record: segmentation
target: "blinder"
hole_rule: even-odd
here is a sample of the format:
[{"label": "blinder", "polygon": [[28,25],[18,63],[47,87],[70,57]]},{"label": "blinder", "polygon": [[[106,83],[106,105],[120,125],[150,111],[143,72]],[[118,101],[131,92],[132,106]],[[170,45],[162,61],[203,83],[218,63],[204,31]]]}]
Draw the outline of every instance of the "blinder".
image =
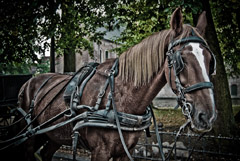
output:
[{"label": "blinder", "polygon": [[178,74],[183,70],[185,65],[184,64],[181,54],[181,52],[180,51],[176,51],[176,53],[175,54],[171,54],[170,58],[168,58],[172,61],[168,63],[170,64],[174,63],[175,65],[173,66],[175,66],[176,74],[176,75],[180,75]]},{"label": "blinder", "polygon": [[[184,63],[181,54],[181,50],[191,42],[198,42],[200,43],[210,52],[211,56],[209,71],[209,75],[211,75],[215,72],[216,68],[216,60],[215,56],[208,46],[205,42],[205,41],[201,39],[202,38],[195,36],[191,36],[193,37],[182,38],[184,39],[177,40],[169,44],[168,51],[171,54],[168,54],[168,58],[169,64],[170,64],[174,63],[175,65],[176,74],[178,75],[184,68]],[[181,45],[179,44],[184,44],[181,48],[173,53],[173,48],[178,45]]]}]

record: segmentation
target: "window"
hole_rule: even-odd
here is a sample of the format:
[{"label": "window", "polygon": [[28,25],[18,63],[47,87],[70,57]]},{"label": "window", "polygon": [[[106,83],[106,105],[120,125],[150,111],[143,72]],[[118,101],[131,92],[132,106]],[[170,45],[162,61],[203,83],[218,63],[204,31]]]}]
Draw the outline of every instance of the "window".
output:
[{"label": "window", "polygon": [[99,57],[99,62],[102,63],[102,50],[100,50]]},{"label": "window", "polygon": [[231,95],[233,96],[237,96],[237,85],[236,84],[232,84],[231,87]]},{"label": "window", "polygon": [[109,52],[107,51],[105,51],[105,59],[108,59],[109,57]]}]

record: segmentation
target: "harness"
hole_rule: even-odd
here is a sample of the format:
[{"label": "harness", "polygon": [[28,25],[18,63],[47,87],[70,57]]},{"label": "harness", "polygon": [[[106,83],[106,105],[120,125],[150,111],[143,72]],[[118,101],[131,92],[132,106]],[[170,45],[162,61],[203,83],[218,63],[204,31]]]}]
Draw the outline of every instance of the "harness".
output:
[{"label": "harness", "polygon": [[[186,88],[182,86],[179,77],[180,72],[183,70],[185,65],[182,58],[181,53],[182,49],[186,47],[190,42],[196,42],[200,43],[211,53],[211,57],[209,73],[210,75],[215,71],[216,67],[216,60],[214,55],[210,49],[207,45],[204,40],[203,40],[199,37],[195,36],[195,34],[193,31],[193,36],[177,40],[170,43],[168,47],[167,55],[169,71],[169,79],[170,83],[169,84],[172,90],[171,77],[171,73],[172,69],[173,69],[177,91],[172,91],[176,94],[178,94],[177,100],[178,104],[175,108],[176,109],[180,106],[182,106],[182,111],[185,116],[189,116],[191,113],[193,109],[192,110],[192,105],[186,101],[185,93],[189,93],[200,89],[209,88],[213,88],[213,84],[210,82],[200,82],[196,84],[190,86]],[[174,52],[173,48],[179,45],[184,44],[182,47]]]},{"label": "harness", "polygon": [[[186,47],[190,42],[196,42],[201,44],[202,45],[210,52],[211,56],[209,73],[210,75],[214,73],[216,69],[216,60],[215,56],[208,46],[204,40],[197,36],[196,35],[192,29],[192,36],[190,37],[184,38],[177,40],[171,42],[168,47],[167,55],[169,71],[169,84],[171,88],[176,95],[178,95],[177,99],[177,103],[178,103],[175,108],[176,110],[181,105],[183,116],[184,114],[187,118],[187,122],[182,125],[176,135],[175,138],[174,144],[167,157],[166,156],[166,160],[168,160],[174,148],[175,148],[176,151],[176,143],[181,133],[192,121],[193,108],[191,104],[192,103],[187,102],[185,95],[186,94],[200,89],[211,88],[213,89],[213,85],[212,82],[200,82],[190,86],[186,88],[181,84],[179,77],[180,72],[183,70],[185,65],[182,58],[181,53],[182,49]],[[174,75],[175,77],[176,91],[172,89],[171,78],[171,72],[173,68]],[[190,160],[190,157],[194,149],[195,144],[206,134],[202,133],[197,140],[194,145],[191,151],[187,160]],[[173,48],[177,46],[184,44],[180,48],[174,52]]]},{"label": "harness", "polygon": [[[23,116],[27,122],[27,124],[21,132],[14,137],[4,141],[0,141],[0,150],[4,150],[8,148],[16,146],[24,142],[28,139],[33,136],[42,134],[51,131],[69,124],[73,125],[72,145],[73,151],[73,160],[77,159],[76,158],[76,151],[78,143],[84,148],[88,149],[81,137],[78,130],[84,127],[98,127],[112,129],[117,129],[124,149],[130,160],[133,160],[129,152],[124,140],[123,136],[122,131],[141,131],[149,128],[151,124],[151,120],[153,116],[155,130],[157,135],[157,139],[159,143],[159,148],[162,152],[161,141],[158,131],[158,127],[155,120],[151,106],[147,106],[145,113],[142,115],[134,115],[121,112],[117,112],[114,96],[115,87],[114,80],[115,76],[117,76],[118,72],[118,60],[117,58],[109,72],[108,72],[106,81],[102,90],[99,94],[97,101],[95,106],[89,106],[81,104],[81,98],[85,87],[87,83],[92,77],[95,74],[98,64],[94,63],[91,63],[84,67],[80,69],[56,95],[57,96],[65,89],[64,93],[64,97],[65,101],[69,106],[70,108],[63,111],[49,120],[40,125],[36,127],[33,127],[32,124],[47,108],[54,100],[56,97],[53,98],[35,118],[32,118],[32,112],[36,104],[35,99],[40,91],[48,82],[53,76],[51,76],[45,80],[37,91],[34,95],[34,98],[31,102],[30,109],[28,113],[24,112],[21,107],[16,108]],[[110,91],[107,96],[108,100],[105,109],[98,110],[100,105],[108,87],[110,85]],[[70,117],[67,120],[54,125],[50,125],[64,116]],[[77,115],[77,111],[85,108],[85,112]],[[66,80],[64,79],[60,83]],[[45,94],[43,97],[47,96]]]},{"label": "harness", "polygon": [[[118,73],[118,65],[119,61],[120,60],[116,59],[112,67],[105,76],[108,77],[103,87],[98,96],[95,106],[91,107],[92,106],[81,105],[81,100],[82,92],[86,84],[81,84],[79,88],[77,85],[72,95],[70,104],[71,114],[68,116],[71,117],[75,115],[77,110],[83,109],[87,109],[87,111],[79,115],[84,115],[84,119],[81,120],[76,123],[73,129],[74,136],[73,139],[73,160],[75,160],[76,152],[76,146],[79,138],[81,139],[80,135],[78,130],[84,127],[98,127],[112,129],[117,129],[120,137],[121,142],[126,153],[129,159],[133,161],[130,153],[129,152],[123,137],[122,131],[141,131],[145,129],[148,129],[151,124],[151,118],[153,117],[157,139],[159,143],[159,148],[162,152],[161,140],[158,132],[158,128],[155,119],[151,106],[148,106],[144,115],[135,115],[119,112],[117,111],[114,97],[115,87],[115,78]],[[107,96],[107,101],[105,109],[98,110],[100,105],[108,87],[110,85],[110,90]],[[80,140],[80,144],[84,142]],[[93,69],[94,74],[96,69]],[[87,147],[84,144],[83,147]],[[162,157],[164,158],[164,154]],[[80,90],[77,89],[80,88]],[[112,107],[112,109],[109,108]]]},{"label": "harness", "polygon": [[[34,107],[34,102],[37,95],[41,88],[43,88],[52,77],[50,77],[45,81],[42,84],[35,94],[28,113],[23,112],[20,107],[17,109],[24,117],[27,122],[27,126],[23,129],[27,131],[23,131],[16,136],[8,140],[0,142],[1,147],[0,150],[6,149],[10,147],[18,145],[25,141],[32,136],[42,134],[51,131],[69,124],[73,124],[73,135],[72,137],[73,141],[72,145],[73,151],[73,160],[76,160],[76,151],[78,143],[84,148],[87,149],[87,147],[79,134],[78,130],[84,127],[98,127],[112,129],[117,129],[124,149],[127,155],[131,161],[133,160],[124,141],[122,130],[127,131],[141,131],[148,128],[151,124],[151,119],[153,119],[160,152],[162,160],[167,160],[169,156],[165,159],[162,146],[161,140],[155,118],[151,106],[146,107],[146,112],[142,115],[135,115],[123,113],[117,111],[114,97],[115,87],[115,83],[114,79],[118,73],[118,59],[116,59],[112,67],[108,72],[106,76],[107,78],[102,90],[99,92],[95,106],[82,105],[81,102],[83,91],[87,83],[92,77],[95,74],[98,64],[92,63],[80,69],[69,81],[66,86],[66,89],[64,93],[64,98],[70,108],[63,111],[51,119],[36,127],[32,127],[33,121],[42,114],[45,109],[54,101],[54,97],[39,114],[33,119],[30,118]],[[193,34],[193,36],[174,41],[169,44],[167,54],[169,73],[170,86],[172,89],[171,80],[171,70],[173,69],[177,91],[173,91],[179,95],[177,108],[181,105],[183,114],[188,117],[188,121],[180,127],[175,139],[175,143],[182,130],[190,123],[192,122],[191,118],[193,107],[186,99],[185,94],[197,90],[207,88],[213,88],[213,84],[210,82],[201,82],[186,88],[182,86],[179,77],[179,73],[184,69],[184,63],[181,56],[181,50],[191,42],[196,42],[200,43],[209,50],[212,56],[209,73],[212,74],[216,67],[216,63],[215,56],[208,47],[205,41]],[[98,110],[100,105],[108,87],[110,85],[110,91],[107,96],[107,101],[105,109]],[[53,125],[50,124],[65,116],[70,117],[66,121]],[[180,49],[174,52],[173,48],[180,44],[184,44]],[[83,109],[86,111],[77,115],[77,111]],[[65,89],[63,88],[58,92],[56,96],[60,94]]]}]

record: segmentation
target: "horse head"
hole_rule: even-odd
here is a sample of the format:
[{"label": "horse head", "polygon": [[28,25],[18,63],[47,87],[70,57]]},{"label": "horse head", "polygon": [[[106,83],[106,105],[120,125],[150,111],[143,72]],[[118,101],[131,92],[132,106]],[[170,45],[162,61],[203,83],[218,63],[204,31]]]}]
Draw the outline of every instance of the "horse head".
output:
[{"label": "horse head", "polygon": [[178,98],[178,103],[181,107],[183,113],[191,124],[191,129],[198,132],[206,132],[211,130],[213,123],[216,119],[217,115],[213,92],[213,85],[210,81],[210,75],[215,72],[215,56],[211,51],[203,37],[205,33],[205,29],[207,24],[206,13],[204,12],[200,15],[196,28],[189,25],[183,24],[183,20],[182,15],[180,8],[177,8],[172,15],[170,23],[171,28],[168,49],[167,54],[167,59],[165,63],[165,74],[167,81],[174,92]]}]

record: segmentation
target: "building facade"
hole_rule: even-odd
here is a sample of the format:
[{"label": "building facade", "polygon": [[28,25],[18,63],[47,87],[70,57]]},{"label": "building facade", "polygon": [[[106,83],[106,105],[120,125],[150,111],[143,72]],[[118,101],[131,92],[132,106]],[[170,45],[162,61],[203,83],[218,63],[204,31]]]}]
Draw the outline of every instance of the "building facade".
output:
[{"label": "building facade", "polygon": [[232,104],[235,105],[240,105],[240,78],[231,78],[227,81],[229,82],[229,87],[232,100]]},{"label": "building facade", "polygon": [[[114,43],[117,38],[120,37],[121,31],[122,33],[123,28],[117,29],[113,30],[115,31],[108,31],[107,33],[105,28],[99,28],[98,31],[101,32],[106,32],[100,44],[93,42],[93,48],[94,52],[93,53],[93,57],[91,57],[88,51],[82,51],[82,53],[76,53],[75,56],[76,71],[82,67],[83,66],[90,62],[94,62],[103,63],[107,59],[111,58],[115,58],[117,57],[117,53],[112,50],[116,48],[120,46],[119,45],[115,43]],[[56,60],[55,71],[58,73],[62,73],[64,72],[63,63],[64,58],[63,57],[57,57]]]}]

